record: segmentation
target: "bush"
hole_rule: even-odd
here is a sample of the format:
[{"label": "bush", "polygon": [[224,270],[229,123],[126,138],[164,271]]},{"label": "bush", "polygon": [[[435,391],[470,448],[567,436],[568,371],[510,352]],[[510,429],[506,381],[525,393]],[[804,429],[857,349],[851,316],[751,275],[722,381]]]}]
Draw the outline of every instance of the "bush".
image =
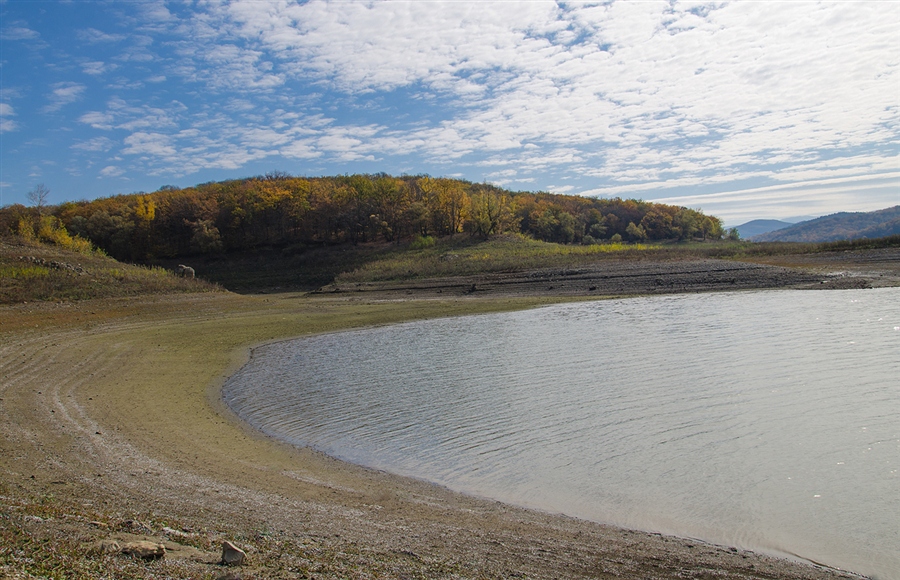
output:
[{"label": "bush", "polygon": [[433,236],[427,236],[415,235],[410,244],[410,248],[414,250],[420,250],[428,248],[434,246],[436,242]]}]

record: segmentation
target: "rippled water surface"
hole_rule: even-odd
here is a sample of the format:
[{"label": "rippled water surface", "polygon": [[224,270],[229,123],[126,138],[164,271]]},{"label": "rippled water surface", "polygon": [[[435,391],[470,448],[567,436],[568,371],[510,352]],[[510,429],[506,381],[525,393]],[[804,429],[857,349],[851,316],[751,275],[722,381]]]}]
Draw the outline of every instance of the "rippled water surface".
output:
[{"label": "rippled water surface", "polygon": [[883,578],[900,578],[900,288],[856,291],[789,291],[669,296],[560,305],[522,312],[427,321],[281,342],[256,349],[252,361],[226,383],[225,400],[244,419],[267,434],[356,463],[433,481],[461,491],[592,520],[803,558]]}]

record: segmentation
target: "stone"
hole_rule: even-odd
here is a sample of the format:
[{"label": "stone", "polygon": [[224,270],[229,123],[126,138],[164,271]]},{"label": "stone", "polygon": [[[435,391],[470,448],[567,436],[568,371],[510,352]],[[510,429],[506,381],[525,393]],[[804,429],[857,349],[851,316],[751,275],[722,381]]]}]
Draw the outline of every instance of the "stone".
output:
[{"label": "stone", "polygon": [[196,536],[196,534],[186,532],[167,527],[163,527],[161,531],[164,534],[170,537],[179,538],[188,538]]},{"label": "stone", "polygon": [[136,541],[127,543],[122,546],[121,553],[147,560],[161,558],[165,556],[166,550],[164,545],[155,542],[147,541]]},{"label": "stone", "polygon": [[222,558],[221,563],[224,565],[231,565],[238,566],[242,565],[246,557],[246,553],[229,541],[224,541],[222,547]]},{"label": "stone", "polygon": [[93,551],[100,554],[117,554],[121,551],[121,547],[117,541],[109,539],[105,539],[96,543],[93,548]]}]

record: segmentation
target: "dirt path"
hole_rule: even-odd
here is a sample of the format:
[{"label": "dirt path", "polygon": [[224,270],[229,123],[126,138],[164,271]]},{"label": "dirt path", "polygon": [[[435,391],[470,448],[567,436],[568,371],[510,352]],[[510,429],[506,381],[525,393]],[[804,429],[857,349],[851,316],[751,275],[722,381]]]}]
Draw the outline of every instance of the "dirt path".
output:
[{"label": "dirt path", "polygon": [[[224,378],[245,361],[250,345],[281,338],[419,318],[521,308],[560,299],[506,291],[500,298],[475,297],[384,301],[384,296],[254,297],[214,294],[86,302],[73,305],[20,305],[0,308],[0,545],[0,578],[29,578],[46,569],[67,570],[67,577],[227,577],[219,562],[219,542],[228,538],[249,553],[240,578],[552,578],[840,578],[849,576],[821,568],[694,541],[618,529],[460,495],[432,485],[342,463],[306,449],[293,448],[258,435],[236,420],[221,403],[218,390]],[[146,562],[95,552],[96,541],[146,539],[164,543],[169,551],[163,560]]]}]

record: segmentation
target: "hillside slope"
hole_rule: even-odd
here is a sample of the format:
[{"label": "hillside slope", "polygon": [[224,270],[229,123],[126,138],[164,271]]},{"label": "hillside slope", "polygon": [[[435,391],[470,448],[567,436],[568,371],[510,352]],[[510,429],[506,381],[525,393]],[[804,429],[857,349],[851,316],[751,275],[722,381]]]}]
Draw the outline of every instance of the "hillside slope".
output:
[{"label": "hillside slope", "polygon": [[80,253],[54,245],[25,240],[15,236],[0,237],[0,304],[41,301],[65,301],[98,298],[117,298],[141,295],[218,291],[218,286],[204,280],[178,277],[172,271],[157,267],[144,267],[122,263],[95,251]]},{"label": "hillside slope", "polygon": [[900,205],[872,212],[842,212],[800,223],[793,226],[752,237],[751,242],[825,242],[866,238],[878,238],[900,234]]}]

